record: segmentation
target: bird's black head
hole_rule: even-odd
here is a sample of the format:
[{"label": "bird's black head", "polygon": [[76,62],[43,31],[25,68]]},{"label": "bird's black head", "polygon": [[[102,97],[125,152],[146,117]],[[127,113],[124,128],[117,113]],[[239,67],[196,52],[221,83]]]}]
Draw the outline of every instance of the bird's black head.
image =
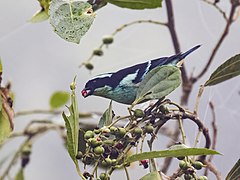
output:
[{"label": "bird's black head", "polygon": [[111,86],[110,83],[110,78],[112,74],[110,73],[106,74],[100,75],[90,80],[86,83],[85,87],[81,92],[83,97],[85,98],[91,95],[94,95],[95,91],[99,89],[100,88],[104,88],[106,85]]}]

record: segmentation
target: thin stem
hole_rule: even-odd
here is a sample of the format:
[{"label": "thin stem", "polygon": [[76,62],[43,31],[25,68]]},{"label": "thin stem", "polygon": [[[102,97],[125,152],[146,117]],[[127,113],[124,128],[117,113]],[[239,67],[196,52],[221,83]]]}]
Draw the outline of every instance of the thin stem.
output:
[{"label": "thin stem", "polygon": [[204,86],[201,85],[200,87],[196,101],[195,107],[194,110],[194,114],[197,115],[198,113],[198,108],[201,96],[204,90]]},{"label": "thin stem", "polygon": [[179,121],[179,126],[182,136],[182,140],[183,144],[186,144],[186,137],[183,126],[182,118],[183,117],[179,116],[179,120],[178,123]]},{"label": "thin stem", "polygon": [[124,168],[126,175],[127,180],[130,180],[130,177],[127,169],[124,165]]}]

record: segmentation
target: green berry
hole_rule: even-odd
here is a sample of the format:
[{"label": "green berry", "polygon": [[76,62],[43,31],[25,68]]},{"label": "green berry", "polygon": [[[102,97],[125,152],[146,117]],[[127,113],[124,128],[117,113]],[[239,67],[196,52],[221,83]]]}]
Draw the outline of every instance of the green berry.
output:
[{"label": "green berry", "polygon": [[102,131],[99,129],[94,129],[94,133],[97,134],[98,134]]},{"label": "green berry", "polygon": [[113,145],[114,144],[114,140],[107,139],[109,140],[105,140],[104,143],[105,144],[109,145]]},{"label": "green berry", "polygon": [[109,166],[112,165],[112,159],[108,158],[105,159],[107,165]]},{"label": "green berry", "polygon": [[118,129],[116,127],[112,126],[110,128],[111,133],[112,132],[116,132]]},{"label": "green berry", "polygon": [[149,133],[153,133],[154,129],[152,125],[146,125],[145,128],[145,132],[151,134]]},{"label": "green berry", "polygon": [[83,157],[83,153],[80,151],[79,150],[76,156],[76,159],[81,159]]},{"label": "green berry", "polygon": [[89,145],[92,147],[94,147],[102,145],[102,141],[101,140],[99,141],[95,138],[90,138],[89,140],[88,138]]},{"label": "green berry", "polygon": [[192,180],[193,178],[194,177],[190,174],[184,174],[184,179],[187,180]]},{"label": "green berry", "polygon": [[180,169],[185,170],[189,167],[188,166],[187,162],[186,162],[182,160],[179,162],[179,165]]},{"label": "green berry", "polygon": [[207,180],[209,179],[205,176],[200,176],[199,175],[198,180]]},{"label": "green berry", "polygon": [[98,155],[100,155],[104,153],[104,148],[102,146],[98,146],[94,148],[94,153]]},{"label": "green berry", "polygon": [[134,112],[134,116],[138,118],[140,118],[144,116],[144,114],[143,110],[139,109],[136,109]]},{"label": "green berry", "polygon": [[101,180],[108,180],[109,179],[106,173],[101,173],[99,177],[100,179]]},{"label": "green berry", "polygon": [[102,40],[104,44],[109,44],[113,43],[113,36],[111,35],[105,35],[107,36],[103,36]]},{"label": "green berry", "polygon": [[123,128],[118,128],[118,129],[117,133],[118,137],[124,137],[125,133],[126,135],[126,130]]},{"label": "green berry", "polygon": [[84,135],[84,139],[89,139],[94,137],[94,135],[93,131],[89,130],[87,131],[86,131]]},{"label": "green berry", "polygon": [[94,68],[93,64],[89,63],[86,63],[85,66],[88,70],[92,70]]},{"label": "green berry", "polygon": [[102,56],[103,55],[103,51],[100,49],[95,49],[93,52],[94,55],[98,56]]},{"label": "green berry", "polygon": [[198,170],[202,169],[203,165],[203,163],[199,161],[195,161],[192,165],[196,170]]},{"label": "green berry", "polygon": [[143,131],[140,127],[136,127],[134,130],[134,134],[139,135],[140,135],[144,132]]}]

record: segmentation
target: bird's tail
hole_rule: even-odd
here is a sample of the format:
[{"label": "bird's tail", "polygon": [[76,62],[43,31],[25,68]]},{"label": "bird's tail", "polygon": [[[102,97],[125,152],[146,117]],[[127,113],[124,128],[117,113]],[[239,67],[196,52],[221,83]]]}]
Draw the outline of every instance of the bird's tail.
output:
[{"label": "bird's tail", "polygon": [[180,56],[180,59],[183,59],[191,53],[200,47],[202,45],[198,45],[194,47],[184,53],[183,52]]}]

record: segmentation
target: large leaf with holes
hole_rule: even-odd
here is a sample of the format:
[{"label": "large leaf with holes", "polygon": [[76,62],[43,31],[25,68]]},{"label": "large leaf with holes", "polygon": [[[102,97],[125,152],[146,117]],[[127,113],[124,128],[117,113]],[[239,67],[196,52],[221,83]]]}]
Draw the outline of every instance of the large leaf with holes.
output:
[{"label": "large leaf with holes", "polygon": [[54,29],[54,32],[58,34],[59,36],[67,41],[79,44],[81,39],[89,29],[94,19],[95,15],[90,4],[86,2],[77,0],[52,0],[52,2],[50,5],[50,11],[49,9],[50,17],[50,22]]},{"label": "large leaf with holes", "polygon": [[107,2],[108,2],[115,5],[123,8],[136,9],[140,9],[153,8],[157,8],[162,6],[162,0],[107,0]]},{"label": "large leaf with holes", "polygon": [[139,102],[142,101],[157,99],[160,99],[166,96],[176,89],[181,83],[181,73],[178,67],[173,66],[169,65],[165,65],[167,66],[162,66],[155,68],[148,73],[140,84],[139,89],[137,93],[137,97],[135,101]]},{"label": "large leaf with holes", "polygon": [[218,84],[232,78],[237,76],[240,75],[240,54],[239,54],[229,59],[217,68],[211,75],[209,79],[204,85],[205,86],[210,86]]}]

